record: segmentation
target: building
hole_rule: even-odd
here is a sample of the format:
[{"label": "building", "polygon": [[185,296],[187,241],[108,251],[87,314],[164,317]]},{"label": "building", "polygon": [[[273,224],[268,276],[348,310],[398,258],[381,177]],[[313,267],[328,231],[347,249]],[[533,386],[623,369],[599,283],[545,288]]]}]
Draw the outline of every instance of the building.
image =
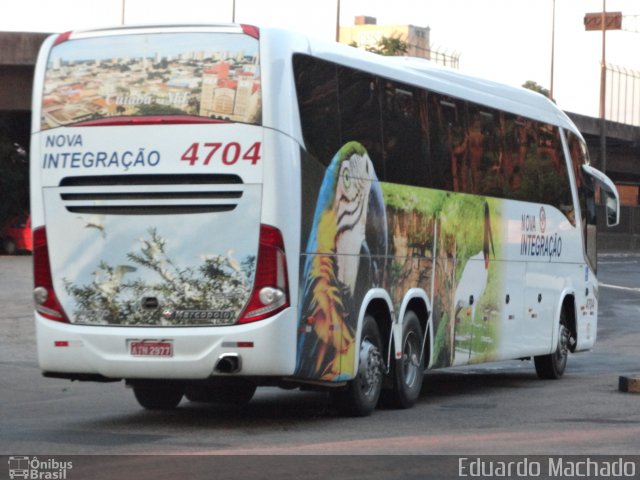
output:
[{"label": "building", "polygon": [[339,33],[339,42],[351,45],[355,44],[361,48],[374,48],[378,46],[378,42],[384,37],[391,38],[399,38],[408,44],[408,50],[407,55],[431,59],[430,36],[430,28],[411,25],[378,25],[376,18],[367,16],[356,16],[354,26],[340,26]]}]

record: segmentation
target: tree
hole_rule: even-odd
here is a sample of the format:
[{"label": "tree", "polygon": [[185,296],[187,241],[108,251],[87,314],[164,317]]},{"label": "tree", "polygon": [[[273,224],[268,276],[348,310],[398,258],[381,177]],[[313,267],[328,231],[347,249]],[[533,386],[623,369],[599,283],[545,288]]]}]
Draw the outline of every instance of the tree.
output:
[{"label": "tree", "polygon": [[[401,56],[407,54],[409,45],[398,36],[382,36],[375,47],[366,47],[366,50],[374,53],[386,56]],[[354,41],[349,46],[358,47],[358,44]]]},{"label": "tree", "polygon": [[[537,83],[537,82],[531,80],[527,80],[522,86],[523,87],[530,90],[537,92],[547,97],[548,98],[550,98],[550,91]],[[555,102],[552,98],[551,100]]]}]

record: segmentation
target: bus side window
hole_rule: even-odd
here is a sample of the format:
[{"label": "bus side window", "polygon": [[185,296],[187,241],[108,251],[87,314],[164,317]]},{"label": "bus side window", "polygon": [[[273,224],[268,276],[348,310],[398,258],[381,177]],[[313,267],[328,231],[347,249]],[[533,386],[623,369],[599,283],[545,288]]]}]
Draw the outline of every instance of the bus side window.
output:
[{"label": "bus side window", "polygon": [[498,112],[482,106],[470,104],[468,116],[469,122],[468,128],[469,148],[469,181],[467,191],[469,193],[480,194],[499,197],[503,196],[503,177],[500,172],[501,166],[500,148],[504,135],[500,127],[500,116]]},{"label": "bus side window", "polygon": [[428,95],[429,114],[430,158],[431,184],[433,188],[455,191],[466,191],[466,172],[468,168],[468,139],[466,129],[466,103],[436,94]]},{"label": "bus side window", "polygon": [[427,152],[426,135],[422,135],[426,130],[426,118],[421,120],[419,100],[420,96],[418,90],[412,87],[389,81],[384,81],[382,108],[382,112],[386,181],[396,183],[427,187],[429,183],[426,160]]},{"label": "bus side window", "polygon": [[373,75],[349,68],[338,66],[339,103],[341,140],[343,144],[352,141],[356,141],[362,144],[367,150],[379,179],[385,179],[383,157],[381,116],[379,86],[379,80]]},{"label": "bus side window", "polygon": [[293,59],[296,89],[301,122],[302,132],[306,147],[311,156],[328,166],[332,158],[341,146],[339,114],[338,113],[338,88],[335,64],[304,55],[296,54]]}]

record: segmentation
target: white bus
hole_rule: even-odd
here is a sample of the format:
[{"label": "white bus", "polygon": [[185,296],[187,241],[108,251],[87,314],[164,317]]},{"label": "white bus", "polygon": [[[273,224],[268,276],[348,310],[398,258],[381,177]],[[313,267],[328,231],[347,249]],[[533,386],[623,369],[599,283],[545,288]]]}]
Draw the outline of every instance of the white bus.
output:
[{"label": "white bus", "polygon": [[590,349],[596,340],[598,291],[595,240],[595,185],[607,196],[609,224],[617,223],[619,200],[611,180],[590,166],[584,141],[575,126],[555,105],[536,93],[471,78],[417,59],[384,57],[288,32],[237,24],[124,28],[76,32],[50,37],[42,47],[35,73],[31,152],[31,200],[34,249],[37,347],[40,367],[46,377],[93,381],[125,381],[143,408],[174,409],[181,400],[242,403],[250,400],[258,385],[327,389],[341,411],[358,416],[371,413],[379,401],[406,409],[418,399],[425,370],[508,359],[532,358],[540,378],[558,378],[563,374],[568,353]]}]

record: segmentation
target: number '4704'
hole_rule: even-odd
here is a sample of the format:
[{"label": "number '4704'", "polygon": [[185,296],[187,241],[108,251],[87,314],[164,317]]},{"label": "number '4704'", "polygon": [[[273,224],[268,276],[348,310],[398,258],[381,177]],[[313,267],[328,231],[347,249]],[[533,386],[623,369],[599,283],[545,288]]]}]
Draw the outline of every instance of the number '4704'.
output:
[{"label": "number '4704'", "polygon": [[220,161],[224,165],[230,166],[235,164],[240,160],[250,161],[252,165],[256,165],[261,158],[260,154],[261,142],[255,142],[250,147],[245,150],[241,144],[237,142],[221,143],[223,142],[214,142],[200,143],[196,142],[191,144],[181,157],[181,161],[189,162],[189,166],[193,166],[200,162],[204,165],[208,165]]}]

